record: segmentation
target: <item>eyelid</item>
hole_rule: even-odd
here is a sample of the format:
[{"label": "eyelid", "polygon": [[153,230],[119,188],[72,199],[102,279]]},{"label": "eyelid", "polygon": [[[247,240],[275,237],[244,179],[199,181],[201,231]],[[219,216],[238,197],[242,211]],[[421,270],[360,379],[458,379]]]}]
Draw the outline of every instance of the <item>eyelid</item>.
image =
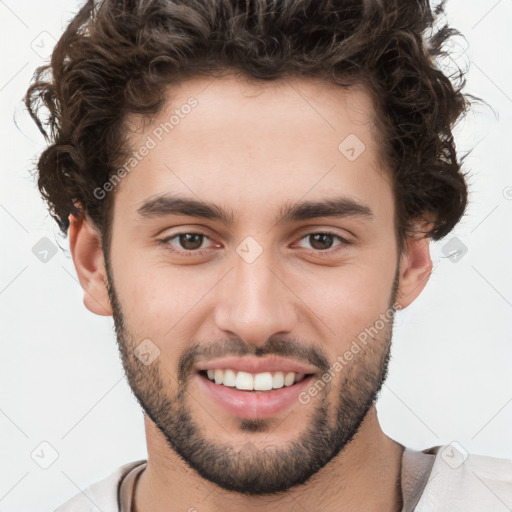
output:
[{"label": "eyelid", "polygon": [[338,227],[324,226],[326,225],[311,225],[305,226],[299,229],[294,236],[301,238],[309,234],[316,234],[321,233],[328,234],[342,238],[348,243],[352,243],[352,240],[357,236],[347,229]]},{"label": "eyelid", "polygon": [[[353,243],[345,237],[330,229],[315,228],[310,226],[309,229],[300,234],[296,234],[295,239],[298,235],[298,243],[310,236],[320,234],[328,235],[338,239],[340,243],[328,249],[322,250],[303,248],[308,254],[316,256],[322,256],[331,255]],[[208,251],[209,248],[190,250],[183,249],[183,250],[171,248],[170,240],[185,234],[192,234],[201,236],[205,239],[212,241],[211,237],[205,233],[199,230],[189,229],[170,234],[159,241],[168,251],[174,254],[187,257],[199,256],[203,256],[205,251]]]},{"label": "eyelid", "polygon": [[197,230],[183,230],[178,232],[170,234],[162,239],[158,240],[163,246],[173,254],[194,256],[195,255],[202,255],[204,251],[208,250],[208,248],[198,249],[194,250],[178,249],[173,249],[169,248],[171,240],[181,235],[192,234],[202,236],[203,238],[212,241],[211,237],[205,233]]},{"label": "eyelid", "polygon": [[330,248],[324,250],[320,250],[304,248],[309,254],[318,255],[320,256],[325,255],[332,255],[347,246],[352,245],[351,241],[336,232],[326,229],[319,229],[315,231],[309,231],[307,232],[299,238],[299,242],[313,235],[320,234],[331,236],[338,239],[340,243]]}]

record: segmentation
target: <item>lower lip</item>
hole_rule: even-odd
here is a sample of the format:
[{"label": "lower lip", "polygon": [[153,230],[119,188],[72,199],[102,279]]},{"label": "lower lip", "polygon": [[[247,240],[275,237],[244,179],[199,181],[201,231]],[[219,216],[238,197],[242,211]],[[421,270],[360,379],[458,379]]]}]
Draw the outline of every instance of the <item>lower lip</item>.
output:
[{"label": "lower lip", "polygon": [[312,374],[296,384],[278,389],[260,392],[254,391],[242,391],[235,388],[216,384],[200,374],[196,374],[202,390],[218,405],[228,413],[238,418],[251,419],[262,419],[274,416],[285,411],[293,405],[299,403],[298,398],[299,394],[307,388],[313,378]]}]

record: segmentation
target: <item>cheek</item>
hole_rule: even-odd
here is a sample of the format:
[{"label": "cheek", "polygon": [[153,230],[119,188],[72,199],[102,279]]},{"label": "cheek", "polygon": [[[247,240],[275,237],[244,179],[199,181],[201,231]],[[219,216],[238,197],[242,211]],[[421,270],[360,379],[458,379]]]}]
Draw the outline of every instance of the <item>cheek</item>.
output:
[{"label": "cheek", "polygon": [[172,271],[168,268],[157,268],[150,266],[127,275],[124,286],[116,286],[120,297],[127,327],[132,334],[138,338],[144,339],[148,338],[157,344],[165,359],[175,358],[176,354],[186,349],[195,336],[197,328],[207,315],[205,295],[212,285],[207,278],[198,278],[194,279],[179,270]]},{"label": "cheek", "polygon": [[302,297],[304,303],[315,312],[332,331],[338,343],[340,339],[347,343],[360,332],[369,326],[374,324],[380,315],[388,312],[395,271],[394,265],[390,264],[386,267],[377,265],[371,266],[353,264],[337,269],[330,269],[328,279],[309,278],[304,281],[302,286],[303,294],[297,294]]}]

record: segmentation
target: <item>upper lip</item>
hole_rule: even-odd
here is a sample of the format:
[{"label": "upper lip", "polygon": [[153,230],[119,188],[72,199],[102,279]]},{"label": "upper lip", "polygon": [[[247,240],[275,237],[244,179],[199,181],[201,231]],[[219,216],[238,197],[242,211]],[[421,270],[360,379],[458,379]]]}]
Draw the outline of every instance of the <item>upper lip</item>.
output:
[{"label": "upper lip", "polygon": [[200,371],[223,369],[231,369],[235,371],[243,371],[254,374],[268,372],[276,372],[281,371],[286,373],[289,372],[308,374],[316,373],[317,368],[310,365],[304,364],[293,360],[280,357],[265,357],[265,358],[250,356],[242,357],[227,357],[197,364],[197,370]]}]

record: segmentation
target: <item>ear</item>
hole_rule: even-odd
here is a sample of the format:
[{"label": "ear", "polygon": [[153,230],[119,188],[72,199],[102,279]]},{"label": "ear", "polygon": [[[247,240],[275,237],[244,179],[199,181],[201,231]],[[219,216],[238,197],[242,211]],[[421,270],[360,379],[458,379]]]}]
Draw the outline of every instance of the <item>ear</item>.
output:
[{"label": "ear", "polygon": [[69,232],[70,250],[78,277],[80,283],[84,291],[84,304],[90,312],[103,316],[109,316],[113,314],[108,294],[106,273],[102,249],[101,236],[89,218],[84,215],[76,217],[71,214],[69,218],[70,223]]},{"label": "ear", "polygon": [[430,255],[430,238],[427,236],[415,238],[408,238],[406,242],[406,247],[400,258],[399,269],[399,282],[396,302],[404,309],[416,299],[425,287],[432,272],[432,263]]}]

